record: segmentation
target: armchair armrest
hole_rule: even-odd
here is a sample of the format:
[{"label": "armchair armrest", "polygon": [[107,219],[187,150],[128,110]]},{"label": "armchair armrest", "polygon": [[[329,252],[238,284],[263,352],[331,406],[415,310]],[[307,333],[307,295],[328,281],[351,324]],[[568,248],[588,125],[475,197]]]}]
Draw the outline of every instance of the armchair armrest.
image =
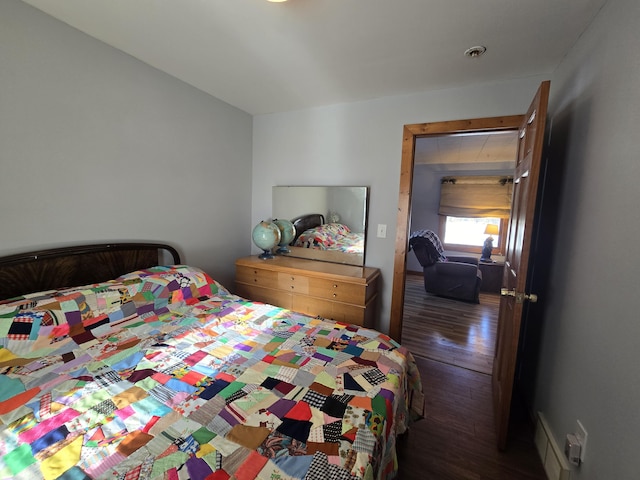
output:
[{"label": "armchair armrest", "polygon": [[462,262],[452,262],[449,261],[445,262],[439,262],[435,264],[433,268],[436,275],[454,276],[463,277],[470,277],[475,278],[479,272],[478,267],[468,263]]},{"label": "armchair armrest", "polygon": [[447,259],[447,263],[451,262],[455,262],[471,264],[477,266],[479,265],[479,261],[477,257],[469,256],[448,256]]}]

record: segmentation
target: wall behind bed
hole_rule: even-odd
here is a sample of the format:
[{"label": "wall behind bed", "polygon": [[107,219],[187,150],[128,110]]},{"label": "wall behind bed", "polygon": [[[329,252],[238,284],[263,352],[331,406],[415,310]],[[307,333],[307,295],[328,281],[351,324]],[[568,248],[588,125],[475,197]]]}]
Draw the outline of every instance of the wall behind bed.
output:
[{"label": "wall behind bed", "polygon": [[252,125],[251,116],[84,34],[17,0],[0,1],[0,207],[0,255],[64,244],[126,240],[160,241],[177,246],[184,262],[204,268],[225,284],[232,285],[234,258],[247,254],[248,243],[237,242],[237,238],[250,238]]},{"label": "wall behind bed", "polygon": [[[525,112],[543,77],[534,76],[528,78],[500,83],[445,89],[412,95],[392,97],[290,112],[259,115],[254,120],[253,210],[252,215],[254,223],[271,215],[271,185],[359,185],[370,186],[366,256],[366,265],[380,268],[382,273],[381,312],[377,328],[387,332],[389,323],[392,289],[403,126],[407,124],[471,118],[519,114]],[[377,238],[377,224],[387,224],[386,238]]]}]

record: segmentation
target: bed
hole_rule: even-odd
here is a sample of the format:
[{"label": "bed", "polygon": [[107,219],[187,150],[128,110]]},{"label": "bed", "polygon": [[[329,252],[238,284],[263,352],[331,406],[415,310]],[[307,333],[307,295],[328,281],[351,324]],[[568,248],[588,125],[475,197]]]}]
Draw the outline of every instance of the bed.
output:
[{"label": "bed", "polygon": [[320,250],[328,252],[335,256],[330,260],[335,261],[344,258],[351,262],[356,258],[364,259],[364,255],[365,237],[364,233],[352,232],[350,228],[346,225],[338,222],[326,223],[323,214],[308,214],[297,217],[291,221],[296,229],[296,235],[294,239],[291,243],[292,246],[304,249]]},{"label": "bed", "polygon": [[[122,244],[58,249],[0,258],[0,282],[12,286],[0,293],[0,478],[37,479],[254,479],[393,479],[397,466],[395,450],[396,438],[424,411],[420,376],[410,353],[387,336],[375,331],[307,316],[235,296],[202,270],[181,264],[178,252],[170,246],[155,244]],[[159,266],[159,252],[170,255],[169,265]],[[87,284],[81,286],[65,283],[80,278]]]}]

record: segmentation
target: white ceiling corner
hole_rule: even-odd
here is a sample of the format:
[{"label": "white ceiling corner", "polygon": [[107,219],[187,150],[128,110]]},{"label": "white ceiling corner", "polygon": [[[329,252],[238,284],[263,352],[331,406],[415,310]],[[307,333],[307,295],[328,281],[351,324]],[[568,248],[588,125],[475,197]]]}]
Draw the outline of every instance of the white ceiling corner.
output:
[{"label": "white ceiling corner", "polygon": [[[477,83],[484,83],[551,73],[595,16],[606,0],[349,0],[290,0],[281,4],[259,0],[22,0],[46,13],[144,62],[253,115],[294,110]],[[466,49],[479,43],[488,49],[484,56],[474,59],[463,56]]]}]

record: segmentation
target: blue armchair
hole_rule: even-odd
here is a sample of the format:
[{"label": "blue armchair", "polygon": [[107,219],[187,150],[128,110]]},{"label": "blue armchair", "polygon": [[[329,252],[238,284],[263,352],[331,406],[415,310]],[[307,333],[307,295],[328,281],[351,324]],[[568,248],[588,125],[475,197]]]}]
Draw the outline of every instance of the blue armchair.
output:
[{"label": "blue armchair", "polygon": [[479,293],[482,280],[482,273],[478,267],[479,263],[477,257],[467,256],[445,256],[439,239],[432,231],[421,231],[413,233],[409,241],[410,248],[415,254],[423,269],[425,292],[441,296],[470,302],[479,303]]}]

